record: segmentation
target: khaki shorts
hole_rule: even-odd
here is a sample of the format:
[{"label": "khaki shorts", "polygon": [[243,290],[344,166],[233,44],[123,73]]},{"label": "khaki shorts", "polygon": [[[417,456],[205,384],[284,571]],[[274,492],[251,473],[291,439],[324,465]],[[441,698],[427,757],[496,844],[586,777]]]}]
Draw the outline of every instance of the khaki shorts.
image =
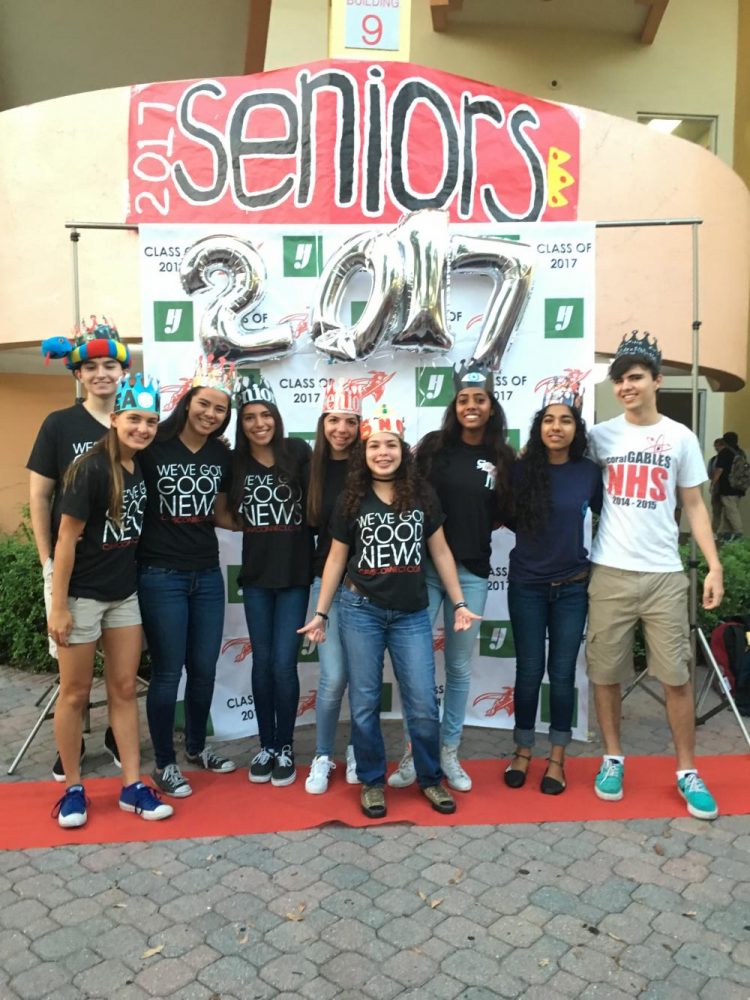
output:
[{"label": "khaki shorts", "polygon": [[683,572],[653,573],[620,570],[600,565],[593,565],[589,588],[589,606],[586,647],[587,671],[591,682],[602,684],[616,684],[631,679],[633,672],[633,640],[636,623],[641,620],[644,632],[648,674],[670,686],[680,686],[690,681],[690,653],[688,607],[688,578]]},{"label": "khaki shorts", "polygon": [[141,624],[141,616],[137,594],[135,593],[120,601],[108,602],[87,598],[68,597],[68,607],[73,619],[73,624],[69,639],[71,645],[98,641],[103,630],[132,626]]}]

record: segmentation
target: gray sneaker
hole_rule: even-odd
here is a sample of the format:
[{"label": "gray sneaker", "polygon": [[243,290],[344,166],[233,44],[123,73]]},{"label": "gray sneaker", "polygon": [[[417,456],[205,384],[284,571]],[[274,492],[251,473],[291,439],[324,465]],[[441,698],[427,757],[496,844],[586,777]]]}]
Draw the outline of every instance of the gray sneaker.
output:
[{"label": "gray sneaker", "polygon": [[175,797],[189,797],[192,793],[192,789],[188,781],[183,775],[179,767],[175,762],[166,766],[162,769],[155,768],[152,773],[152,777],[158,788],[168,795]]},{"label": "gray sneaker", "polygon": [[472,780],[462,766],[458,758],[458,746],[442,746],[440,756],[441,767],[445,775],[448,784],[452,789],[463,792],[467,792],[471,790],[472,786]]},{"label": "gray sneaker", "polygon": [[390,787],[399,788],[408,787],[416,781],[416,772],[412,755],[411,744],[407,744],[401,759],[396,770],[388,777],[387,782]]},{"label": "gray sneaker", "polygon": [[224,758],[209,748],[204,748],[200,753],[193,755],[186,753],[185,756],[187,761],[194,766],[216,773],[230,773],[236,770],[237,766],[234,761]]}]

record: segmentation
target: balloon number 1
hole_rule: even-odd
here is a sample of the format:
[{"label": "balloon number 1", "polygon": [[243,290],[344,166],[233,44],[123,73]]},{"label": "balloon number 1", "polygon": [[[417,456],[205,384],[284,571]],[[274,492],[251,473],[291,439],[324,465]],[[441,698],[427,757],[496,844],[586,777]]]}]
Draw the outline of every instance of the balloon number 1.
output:
[{"label": "balloon number 1", "polygon": [[[409,214],[391,231],[359,233],[345,241],[326,262],[311,315],[310,334],[316,349],[334,361],[360,361],[387,344],[396,349],[424,352],[448,352],[456,341],[448,325],[447,298],[452,273],[473,273],[489,276],[494,282],[472,358],[497,371],[531,294],[534,256],[530,246],[492,236],[449,234],[447,212],[427,209]],[[199,335],[205,353],[237,360],[268,361],[291,352],[294,342],[291,326],[242,330],[241,317],[263,300],[267,279],[264,261],[253,244],[224,234],[201,239],[188,250],[181,264],[182,285],[189,294],[214,290],[203,312]],[[341,315],[351,279],[362,273],[370,276],[370,291],[359,318],[345,323]]]}]

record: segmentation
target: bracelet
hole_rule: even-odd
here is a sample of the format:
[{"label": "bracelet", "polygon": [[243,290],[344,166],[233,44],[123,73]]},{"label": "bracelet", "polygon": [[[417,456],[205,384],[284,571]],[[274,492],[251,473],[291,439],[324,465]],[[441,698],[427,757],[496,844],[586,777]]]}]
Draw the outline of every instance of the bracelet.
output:
[{"label": "bracelet", "polygon": [[460,601],[454,604],[454,611],[456,611],[462,608],[468,608],[468,605],[466,601]]},{"label": "bracelet", "polygon": [[321,617],[324,621],[327,624],[329,620],[329,616],[326,614],[318,610],[316,610],[315,615]]}]

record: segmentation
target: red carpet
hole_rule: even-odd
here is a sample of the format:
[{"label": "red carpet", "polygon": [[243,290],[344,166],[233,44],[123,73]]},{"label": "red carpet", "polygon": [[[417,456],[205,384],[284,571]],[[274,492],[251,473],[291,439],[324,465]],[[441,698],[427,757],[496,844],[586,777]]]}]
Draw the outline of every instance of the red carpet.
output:
[{"label": "red carpet", "polygon": [[[415,786],[404,790],[387,789],[388,816],[383,820],[369,821],[360,812],[358,787],[345,784],[343,766],[339,767],[326,794],[314,796],[303,791],[307,768],[299,767],[296,784],[283,788],[248,783],[244,767],[231,775],[190,774],[195,793],[188,799],[168,799],[176,807],[174,816],[162,822],[148,822],[118,809],[119,779],[115,777],[87,780],[85,789],[91,801],[86,827],[64,831],[49,814],[63,790],[54,781],[0,784],[0,849],[16,850],[79,843],[108,843],[238,835],[305,829],[335,822],[358,827],[398,821],[428,826],[473,825],[598,820],[620,820],[687,816],[683,802],[675,789],[674,759],[665,757],[627,757],[625,795],[621,802],[603,802],[593,794],[592,783],[600,758],[570,758],[566,765],[567,791],[558,797],[542,795],[537,788],[544,769],[544,760],[534,760],[525,788],[509,790],[501,779],[507,760],[471,760],[465,764],[475,783],[471,794],[455,793],[459,809],[450,817],[434,812]],[[698,767],[724,814],[750,814],[750,755],[699,758]]]}]

